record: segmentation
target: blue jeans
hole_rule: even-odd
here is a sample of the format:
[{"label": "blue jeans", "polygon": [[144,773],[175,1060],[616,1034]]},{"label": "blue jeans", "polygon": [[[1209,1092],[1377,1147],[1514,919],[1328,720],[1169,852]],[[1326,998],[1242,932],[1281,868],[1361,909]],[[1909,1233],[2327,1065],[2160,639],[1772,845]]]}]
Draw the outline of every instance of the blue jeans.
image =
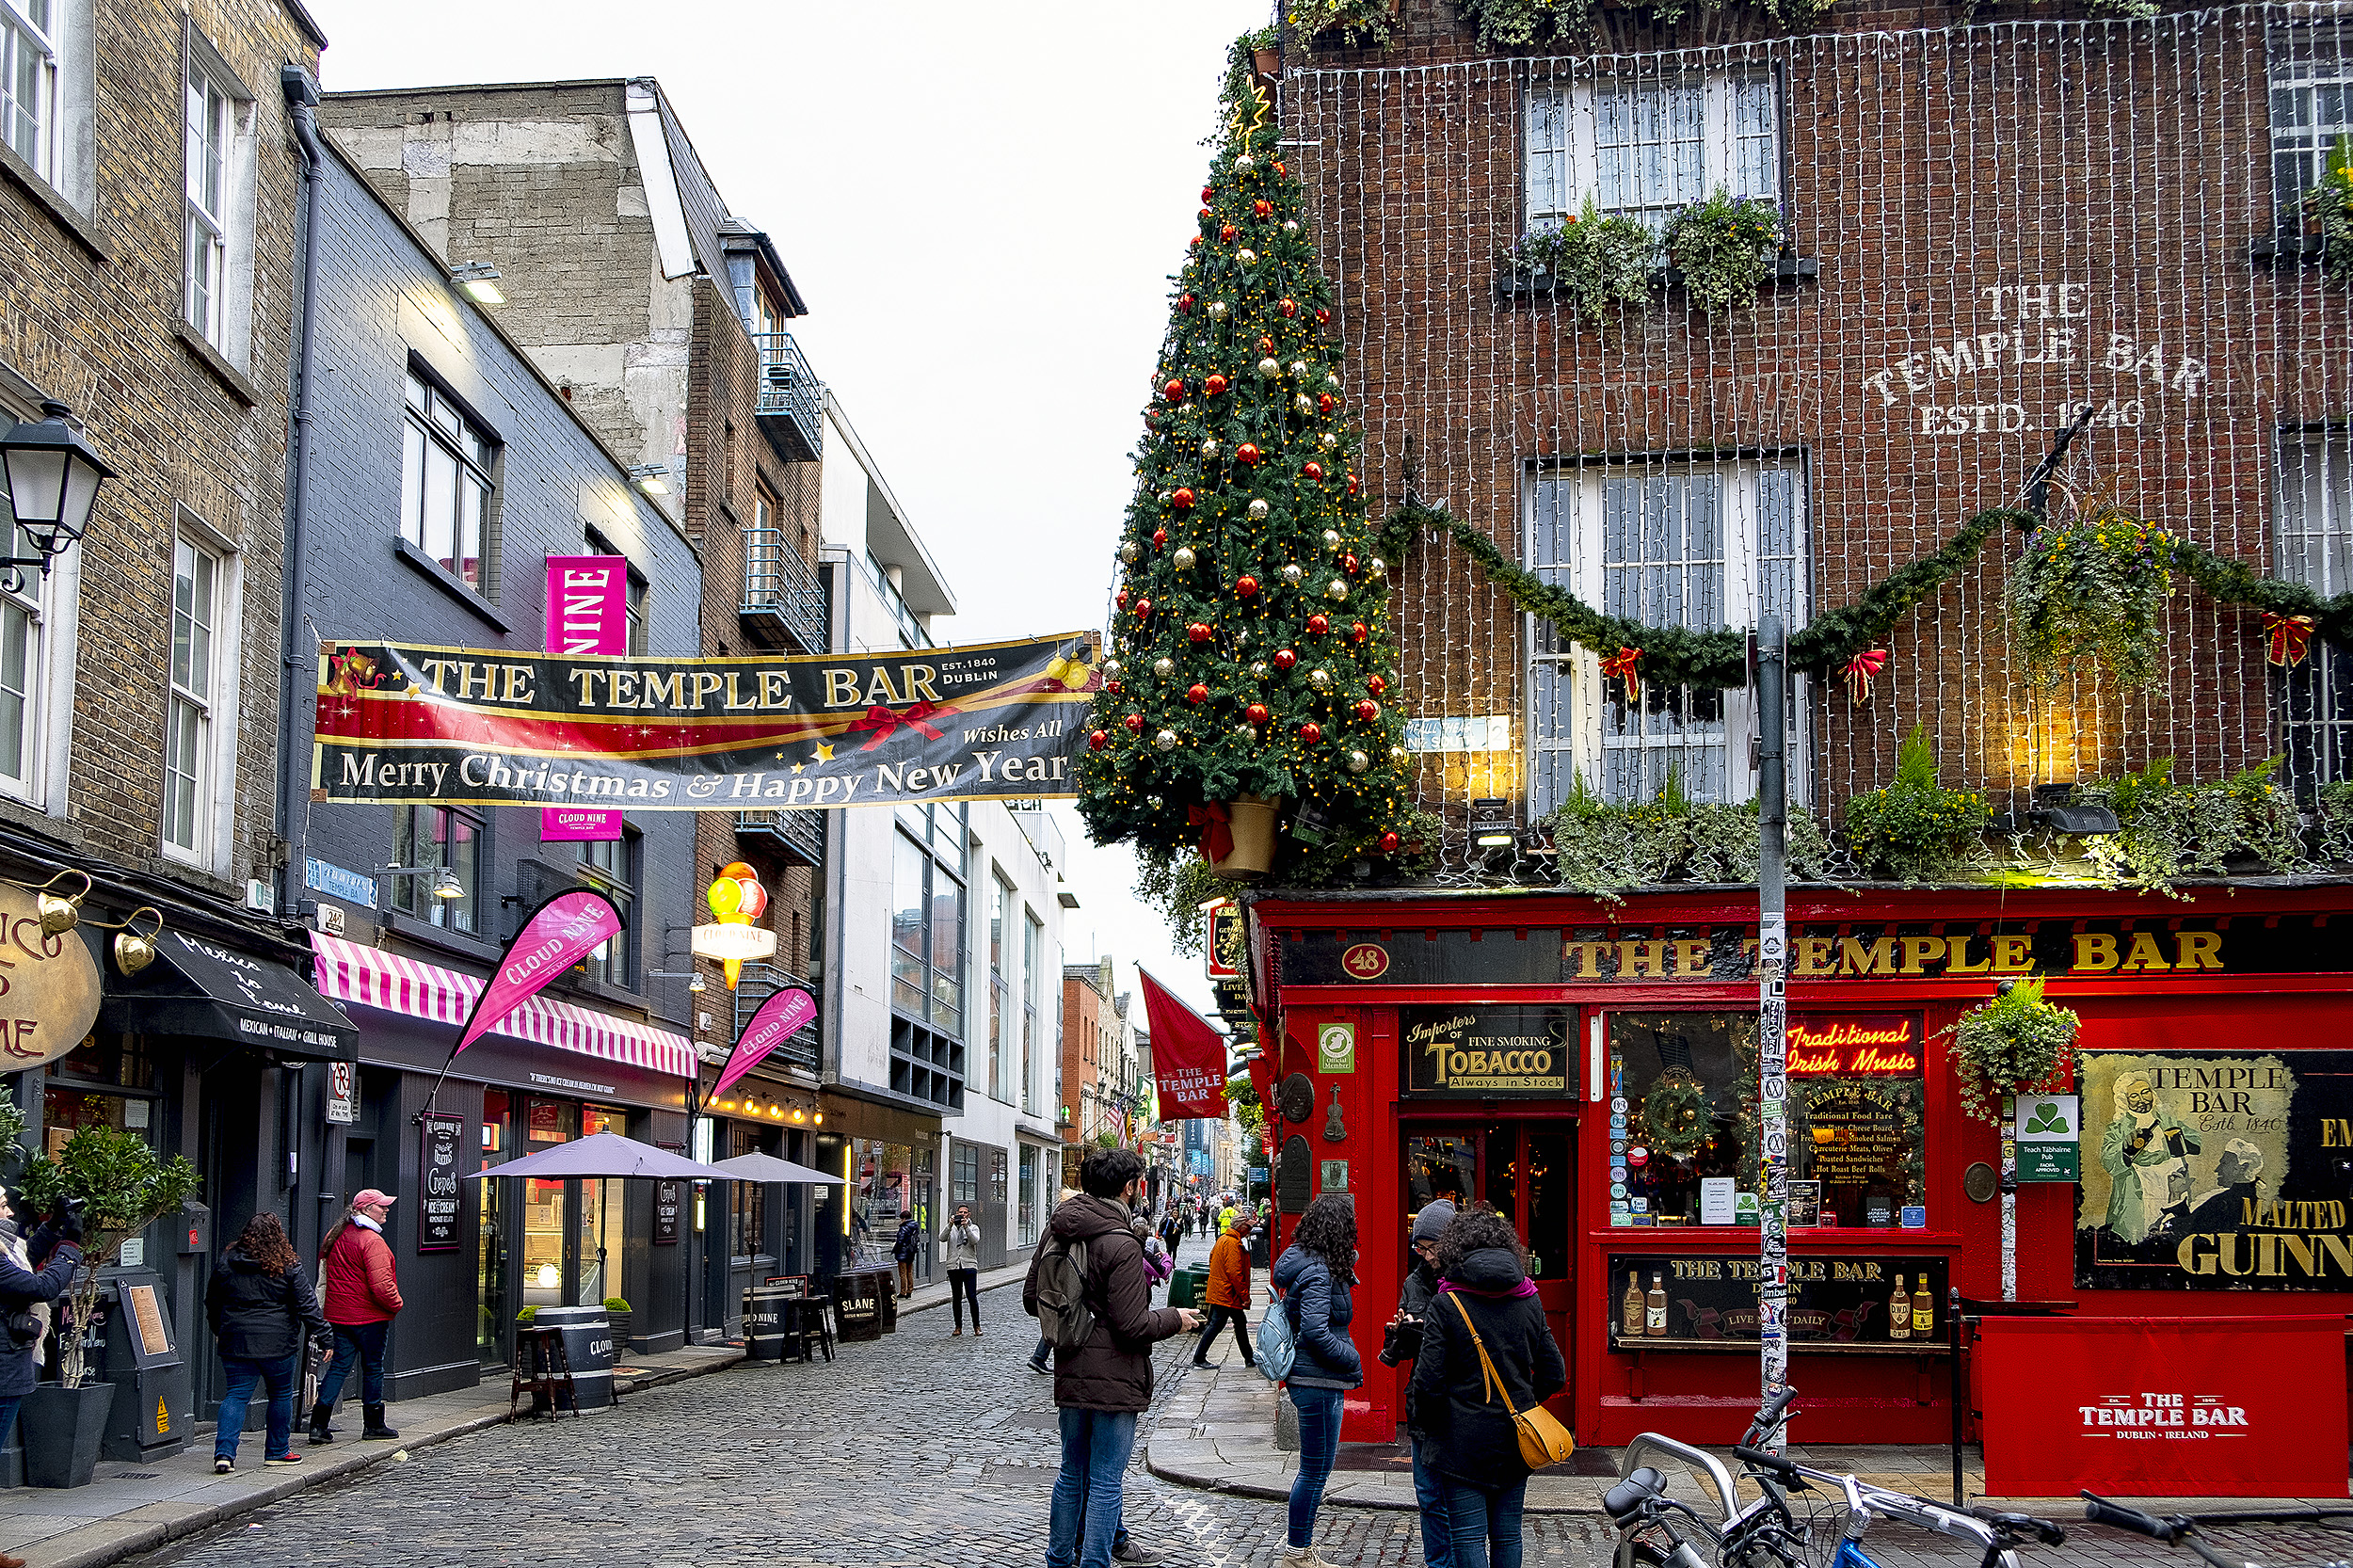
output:
[{"label": "blue jeans", "polygon": [[1454,1568],[1455,1562],[1444,1479],[1433,1465],[1434,1450],[1419,1440],[1412,1441],[1412,1471],[1419,1512],[1419,1528],[1426,1568]]},{"label": "blue jeans", "polygon": [[1057,1568],[1112,1568],[1112,1553],[1120,1531],[1124,1471],[1131,1456],[1138,1417],[1135,1412],[1109,1412],[1064,1408],[1059,1411],[1063,1455],[1052,1495],[1047,1565]]},{"label": "blue jeans", "polygon": [[1453,1568],[1522,1568],[1522,1512],[1527,1482],[1525,1479],[1506,1488],[1484,1488],[1441,1475],[1439,1479],[1451,1532]]},{"label": "blue jeans", "polygon": [[1345,1391],[1336,1388],[1290,1386],[1288,1391],[1298,1414],[1301,1447],[1299,1467],[1289,1493],[1288,1517],[1288,1542],[1293,1549],[1310,1546],[1316,1515],[1337,1452]]},{"label": "blue jeans", "polygon": [[331,1405],[338,1400],[345,1381],[355,1364],[360,1366],[363,1405],[381,1405],[384,1401],[383,1388],[386,1344],[390,1324],[389,1320],[357,1325],[334,1324],[335,1347],[317,1393],[320,1404]]},{"label": "blue jeans", "polygon": [[216,1438],[216,1458],[233,1460],[248,1419],[249,1404],[257,1384],[266,1382],[268,1392],[264,1458],[280,1459],[288,1454],[299,1355],[289,1355],[272,1361],[259,1361],[223,1356],[228,1384],[219,1406]]}]

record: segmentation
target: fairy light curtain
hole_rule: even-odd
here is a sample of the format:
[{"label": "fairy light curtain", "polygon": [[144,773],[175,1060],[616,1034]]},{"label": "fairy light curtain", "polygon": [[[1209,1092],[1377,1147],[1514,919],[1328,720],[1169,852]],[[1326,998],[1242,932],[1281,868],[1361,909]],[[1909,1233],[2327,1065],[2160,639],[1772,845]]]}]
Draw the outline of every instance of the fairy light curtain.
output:
[{"label": "fairy light curtain", "polygon": [[[2112,487],[2144,517],[2219,552],[2337,593],[2349,568],[2347,286],[2299,262],[2297,197],[2353,108],[2353,57],[2337,26],[2247,7],[2137,22],[2022,22],[1929,31],[1801,38],[1669,52],[1290,72],[1280,105],[1363,406],[1376,516],[1417,490],[1577,590],[1744,625],[1769,595],[1795,613],[1845,603],[1896,567],[1935,550],[1971,512],[2017,502],[2025,477],[2082,403],[2097,408],[2068,472]],[[1802,694],[1803,789],[1827,808],[1890,779],[1900,737],[1925,723],[1951,784],[2014,800],[2036,781],[2098,776],[2170,754],[2179,778],[2215,779],[2281,749],[2283,680],[2268,668],[2253,616],[2184,586],[2168,604],[2166,660],[2154,683],[2126,695],[2088,674],[2038,696],[2011,673],[1999,601],[2012,535],[1897,627],[1867,708],[1829,680]],[[1398,615],[1422,803],[1460,818],[1471,797],[1507,795],[1541,812],[1577,772],[1656,784],[1659,760],[1714,752],[1722,794],[1749,796],[1740,693],[1631,718],[1596,667],[1607,648],[1562,660],[1449,540],[1422,538],[1402,569]],[[1672,289],[1602,330],[1545,295],[1500,288],[1497,254],[1539,220],[1601,195],[1645,220],[1715,184],[1780,200],[1801,277],[1769,283],[1752,308],[1708,320]],[[2299,715],[2324,750],[2347,718],[2327,697],[2353,679],[2299,671]],[[1699,606],[1689,566],[1728,552],[1717,600]],[[1580,519],[1574,547],[1561,543],[1561,508]]]}]

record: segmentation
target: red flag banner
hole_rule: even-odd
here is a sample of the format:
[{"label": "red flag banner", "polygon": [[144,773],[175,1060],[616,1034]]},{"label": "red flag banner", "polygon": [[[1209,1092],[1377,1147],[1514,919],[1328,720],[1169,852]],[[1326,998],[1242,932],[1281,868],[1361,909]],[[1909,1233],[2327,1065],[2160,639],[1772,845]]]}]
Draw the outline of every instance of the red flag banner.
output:
[{"label": "red flag banner", "polygon": [[1223,1119],[1229,1110],[1223,1092],[1226,1077],[1226,1038],[1144,971],[1139,970],[1146,1004],[1160,1120]]}]

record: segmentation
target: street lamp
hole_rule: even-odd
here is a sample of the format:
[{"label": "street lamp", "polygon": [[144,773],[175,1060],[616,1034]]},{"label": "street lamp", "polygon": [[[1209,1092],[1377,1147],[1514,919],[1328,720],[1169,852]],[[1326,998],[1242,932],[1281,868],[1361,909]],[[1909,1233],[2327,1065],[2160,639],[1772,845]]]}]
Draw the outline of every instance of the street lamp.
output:
[{"label": "street lamp", "polygon": [[670,493],[666,480],[667,467],[662,464],[644,464],[631,467],[628,473],[644,493],[652,497],[665,496]]},{"label": "street lamp", "polygon": [[499,269],[489,262],[471,261],[462,264],[452,269],[452,276],[467,295],[477,303],[492,306],[504,304],[506,299],[494,281],[502,276]]},{"label": "street lamp", "polygon": [[382,878],[431,875],[434,879],[429,890],[432,896],[443,900],[453,900],[466,897],[466,888],[450,868],[432,866],[405,867],[388,866],[379,874]]},{"label": "street lamp", "polygon": [[9,502],[17,528],[36,552],[33,556],[0,558],[8,592],[22,592],[24,567],[38,567],[45,578],[55,558],[84,536],[99,486],[117,472],[87,442],[67,404],[49,399],[40,422],[16,424],[0,441],[0,460],[5,460]]}]

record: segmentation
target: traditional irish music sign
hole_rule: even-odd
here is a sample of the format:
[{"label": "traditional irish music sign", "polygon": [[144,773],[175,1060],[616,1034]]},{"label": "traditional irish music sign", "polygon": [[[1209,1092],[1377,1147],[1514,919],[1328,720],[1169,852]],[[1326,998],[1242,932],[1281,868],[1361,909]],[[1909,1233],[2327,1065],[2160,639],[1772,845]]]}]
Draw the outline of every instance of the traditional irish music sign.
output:
[{"label": "traditional irish music sign", "polygon": [[723,659],[551,654],[331,641],[321,646],[312,792],[314,800],[563,807],[639,811],[812,809],[944,798],[1073,798],[1088,706],[1101,685],[1096,632],[891,654]]}]

